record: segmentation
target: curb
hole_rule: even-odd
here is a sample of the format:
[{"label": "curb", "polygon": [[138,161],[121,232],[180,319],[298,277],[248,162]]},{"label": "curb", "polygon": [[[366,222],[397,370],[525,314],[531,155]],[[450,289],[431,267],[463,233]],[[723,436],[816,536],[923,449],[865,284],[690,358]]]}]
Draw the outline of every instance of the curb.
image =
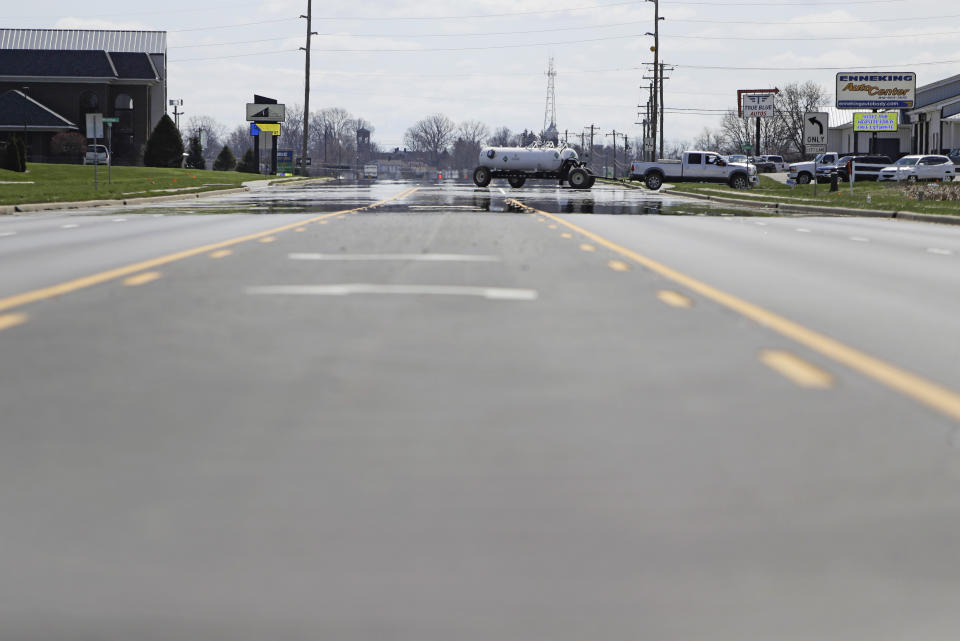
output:
[{"label": "curb", "polygon": [[918,222],[936,223],[951,225],[960,225],[960,216],[953,216],[908,212],[846,208],[795,204],[753,201],[676,191],[677,195],[708,201],[747,206],[755,208],[766,208],[785,213],[819,213],[840,216],[886,218]]},{"label": "curb", "polygon": [[218,195],[227,195],[248,192],[252,190],[246,187],[221,190],[211,190],[187,194],[147,197],[118,200],[100,200],[61,202],[35,203],[0,206],[0,215],[10,215],[16,213],[25,213],[43,211],[53,211],[67,209],[74,209],[132,205],[156,202],[170,202],[208,197]]}]

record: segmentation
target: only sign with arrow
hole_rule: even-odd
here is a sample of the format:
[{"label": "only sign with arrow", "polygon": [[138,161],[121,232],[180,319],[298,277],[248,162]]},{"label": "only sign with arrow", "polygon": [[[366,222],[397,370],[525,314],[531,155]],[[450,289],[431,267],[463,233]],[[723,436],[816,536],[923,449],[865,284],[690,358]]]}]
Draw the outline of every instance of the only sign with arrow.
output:
[{"label": "only sign with arrow", "polygon": [[804,116],[804,135],[803,139],[806,153],[825,153],[827,150],[827,131],[829,124],[829,114],[826,112],[806,112]]}]

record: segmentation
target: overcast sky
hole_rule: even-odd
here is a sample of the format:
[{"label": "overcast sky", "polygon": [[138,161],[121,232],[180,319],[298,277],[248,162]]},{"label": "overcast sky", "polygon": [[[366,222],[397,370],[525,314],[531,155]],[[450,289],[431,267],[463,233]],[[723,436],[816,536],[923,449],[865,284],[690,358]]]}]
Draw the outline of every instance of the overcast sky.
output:
[{"label": "overcast sky", "polygon": [[[492,127],[539,130],[543,127],[548,59],[556,58],[558,126],[578,135],[587,125],[596,124],[604,135],[614,130],[639,135],[637,105],[647,101],[642,63],[651,62],[653,3],[641,0],[496,0],[436,3],[419,0],[315,1],[311,109],[337,105],[375,124],[374,140],[385,147],[402,146],[403,132],[416,120],[439,111],[455,120],[478,119]],[[812,79],[833,95],[836,70],[915,71],[921,86],[960,73],[960,3],[941,0],[661,0],[661,59],[675,67],[666,84],[666,139],[691,141],[705,127],[717,127],[722,110],[736,107],[736,89],[766,88]],[[140,29],[169,31],[169,96],[183,98],[187,115],[210,115],[231,128],[244,122],[244,106],[256,91],[291,105],[303,103],[303,54],[306,0],[214,1],[165,0],[161,3],[133,0],[122,3],[80,3],[73,0],[49,0],[35,4],[20,3],[4,17],[6,27]]]}]

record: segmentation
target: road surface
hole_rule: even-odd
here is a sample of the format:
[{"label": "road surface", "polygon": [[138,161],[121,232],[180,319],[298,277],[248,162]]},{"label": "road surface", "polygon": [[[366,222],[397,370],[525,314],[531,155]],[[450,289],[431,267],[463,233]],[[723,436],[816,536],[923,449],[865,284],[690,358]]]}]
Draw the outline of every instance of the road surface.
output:
[{"label": "road surface", "polygon": [[371,185],[297,187],[160,206],[0,218],[0,571],[0,638],[21,641],[113,640],[538,640],[953,640],[960,626],[960,339],[960,228],[876,219],[778,217],[606,185],[579,193],[536,183],[524,189],[382,182]]}]

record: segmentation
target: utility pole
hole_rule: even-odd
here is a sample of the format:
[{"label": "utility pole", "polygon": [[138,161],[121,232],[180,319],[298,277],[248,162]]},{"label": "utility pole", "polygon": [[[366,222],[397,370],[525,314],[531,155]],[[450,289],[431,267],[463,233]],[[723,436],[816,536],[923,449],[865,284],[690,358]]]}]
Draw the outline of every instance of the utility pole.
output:
[{"label": "utility pole", "polygon": [[310,107],[310,78],[311,56],[311,37],[318,34],[312,31],[312,0],[307,0],[307,14],[299,17],[307,20],[306,33],[306,46],[299,48],[305,52],[305,93],[303,113],[303,132],[301,156],[301,176],[309,176],[309,171],[307,162],[308,152]]},{"label": "utility pole", "polygon": [[[653,87],[652,92],[653,96],[652,115],[652,131],[654,139],[654,148],[656,149],[656,142],[658,134],[658,93],[662,94],[662,87],[658,92],[659,82],[659,71],[660,67],[659,60],[659,22],[664,19],[659,16],[659,0],[645,0],[654,3],[654,31],[644,34],[654,37],[654,45],[652,48],[654,54],[653,71]],[[661,157],[662,155],[662,140],[661,142]]]},{"label": "utility pole", "polygon": [[178,111],[178,108],[184,104],[182,99],[173,99],[169,101],[174,106],[173,114],[174,112],[175,125],[179,132],[180,126],[179,121],[180,123],[179,117],[185,113],[184,111]]},{"label": "utility pole", "polygon": [[613,177],[616,181],[617,177],[617,149],[616,151],[617,138],[618,136],[616,130],[612,130],[613,146]]},{"label": "utility pole", "polygon": [[592,155],[594,147],[594,130],[596,129],[596,125],[592,124],[589,125],[590,131],[590,142],[588,156],[589,160],[588,161],[589,165],[592,166]]}]

